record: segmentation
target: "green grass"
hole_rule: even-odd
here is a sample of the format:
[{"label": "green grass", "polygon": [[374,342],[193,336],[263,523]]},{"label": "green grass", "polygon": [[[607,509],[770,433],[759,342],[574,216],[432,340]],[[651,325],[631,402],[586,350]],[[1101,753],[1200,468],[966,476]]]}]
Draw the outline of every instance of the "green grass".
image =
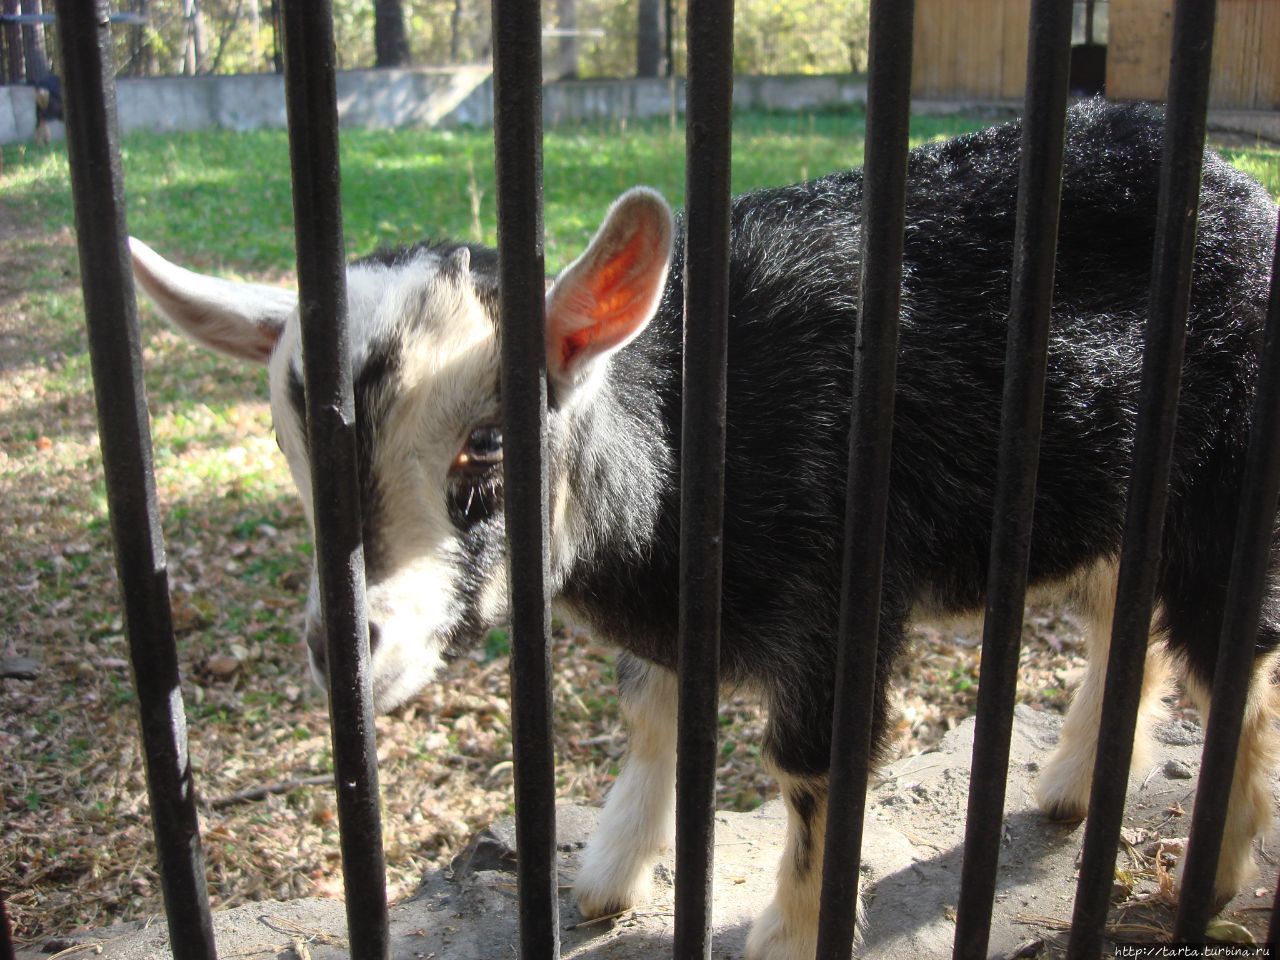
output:
[{"label": "green grass", "polygon": [[[188,134],[127,136],[122,145],[129,231],[194,268],[260,272],[291,271],[294,261],[287,139],[283,131],[232,132],[208,131]],[[494,152],[490,130],[344,131],[341,138],[345,243],[352,256],[437,235],[495,243]],[[658,188],[676,205],[684,203],[684,132],[671,130],[665,120],[566,127],[547,131],[544,150],[547,267],[553,271],[572,259],[618,193],[640,182]],[[736,121],[732,185],[735,191],[790,182],[862,163],[864,116],[855,115],[748,115]],[[65,158],[55,150],[30,150],[8,162],[0,193],[14,215],[27,222],[57,228],[72,225],[73,217]],[[974,117],[919,118],[913,125],[913,144],[982,127],[986,121]],[[78,312],[73,297],[67,303],[47,305],[49,313],[61,316]]]},{"label": "green grass", "polygon": [[1220,151],[1232,165],[1252,176],[1262,184],[1274,198],[1280,199],[1280,149],[1260,146],[1251,149],[1234,147],[1224,148]]},{"label": "green grass", "polygon": [[[127,136],[122,145],[130,232],[195,268],[274,273],[293,269],[293,241],[287,140],[284,131],[210,132]],[[352,256],[437,235],[495,243],[494,152],[489,130],[344,131],[342,135],[343,210],[347,251]],[[666,120],[560,127],[546,133],[544,209],[547,267],[553,272],[575,256],[613,198],[638,182],[654,186],[678,206],[683,203],[684,132],[671,130]],[[865,116],[854,114],[784,115],[753,114],[736,118],[733,150],[734,192],[794,181],[861,164]],[[30,150],[9,161],[0,196],[20,219],[55,227],[70,226],[73,218],[65,158],[55,150]],[[1232,163],[1261,181],[1273,195],[1280,195],[1280,150],[1233,147],[1224,151]],[[912,146],[979,128],[992,121],[970,116],[914,118],[911,130]],[[52,318],[78,317],[79,298],[53,294],[43,307]]]}]

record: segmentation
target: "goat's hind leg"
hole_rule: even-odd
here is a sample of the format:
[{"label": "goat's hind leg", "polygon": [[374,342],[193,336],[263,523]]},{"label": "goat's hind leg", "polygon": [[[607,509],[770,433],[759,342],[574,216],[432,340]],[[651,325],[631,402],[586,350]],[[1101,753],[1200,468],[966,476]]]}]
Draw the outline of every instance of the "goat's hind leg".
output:
[{"label": "goat's hind leg", "polygon": [[[1275,726],[1278,695],[1271,679],[1276,662],[1275,654],[1264,654],[1257,658],[1245,708],[1214,888],[1215,913],[1256,878],[1258,872],[1252,856],[1253,840],[1269,828],[1273,815],[1271,780],[1280,752]],[[1185,689],[1201,713],[1204,726],[1208,727],[1211,684],[1190,669],[1183,676]]]},{"label": "goat's hind leg", "polygon": [[[795,678],[789,686],[768,696],[769,717],[764,746],[765,757],[779,784],[787,813],[787,829],[774,898],[753,924],[746,946],[746,960],[811,960],[816,955],[827,822],[833,691],[828,677]],[[882,614],[879,678],[872,720],[872,759],[874,763],[881,751],[888,709],[883,680],[902,643],[903,631],[900,621]],[[855,886],[854,901],[849,904],[861,919],[860,895]]]},{"label": "goat's hind leg", "polygon": [[620,701],[629,729],[629,752],[621,772],[608,797],[599,824],[586,849],[574,888],[578,908],[587,919],[615,914],[645,900],[650,894],[654,862],[663,847],[670,844],[674,833],[675,760],[678,690],[675,673],[623,654],[618,663]]},{"label": "goat's hind leg", "polygon": [[[1099,732],[1115,601],[1116,566],[1112,563],[1100,563],[1081,577],[1075,591],[1076,604],[1086,620],[1086,671],[1083,681],[1073,695],[1057,748],[1044,766],[1037,787],[1037,801],[1041,810],[1053,820],[1078,821],[1087,815]],[[1150,732],[1164,714],[1163,698],[1168,689],[1169,666],[1163,643],[1157,638],[1151,638],[1147,652],[1134,741],[1132,767],[1143,767],[1149,755]]]},{"label": "goat's hind leg", "polygon": [[778,772],[777,776],[787,811],[787,830],[785,846],[779,867],[777,889],[773,900],[752,926],[746,948],[746,960],[810,960],[816,953],[827,809],[827,777],[797,777]]}]

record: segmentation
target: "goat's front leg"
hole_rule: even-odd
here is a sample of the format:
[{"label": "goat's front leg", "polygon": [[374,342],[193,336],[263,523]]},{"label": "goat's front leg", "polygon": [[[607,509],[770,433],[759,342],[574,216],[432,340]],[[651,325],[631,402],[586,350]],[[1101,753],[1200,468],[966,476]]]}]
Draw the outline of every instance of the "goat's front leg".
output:
[{"label": "goat's front leg", "polygon": [[676,675],[670,671],[623,654],[618,663],[620,701],[629,729],[629,752],[621,772],[608,797],[599,824],[588,845],[575,884],[575,899],[584,918],[613,915],[645,900],[650,894],[654,862],[663,847],[671,843],[674,833],[674,802],[678,691]]}]

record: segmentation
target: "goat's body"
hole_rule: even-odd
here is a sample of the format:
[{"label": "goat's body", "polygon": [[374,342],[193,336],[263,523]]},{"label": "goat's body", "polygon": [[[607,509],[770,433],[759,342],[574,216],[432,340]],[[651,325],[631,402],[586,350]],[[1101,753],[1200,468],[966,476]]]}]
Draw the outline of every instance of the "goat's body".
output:
[{"label": "goat's body", "polygon": [[[862,177],[854,171],[738,198],[733,211],[725,488],[723,664],[725,679],[769,690],[781,676],[790,688],[829,697],[834,665],[856,311]],[[912,152],[909,170],[903,289],[884,589],[890,658],[912,609],[931,615],[980,612],[984,600],[993,506],[1015,221],[1019,126],[1010,124]],[[1137,408],[1156,209],[1162,126],[1151,111],[1090,106],[1070,112],[1030,582],[1067,585],[1119,554]],[[1203,634],[1226,570],[1265,309],[1276,210],[1257,185],[1211,155],[1204,170],[1201,216],[1160,590],[1176,650],[1209,677],[1217,636]],[[676,660],[678,486],[672,470],[645,551],[601,551],[569,572],[563,596],[598,632],[640,657],[673,668]],[[639,340],[611,359],[637,408],[659,409],[670,462],[678,462],[682,255],[678,246],[661,310]],[[819,749],[794,759],[796,773],[825,770],[827,756]],[[1274,609],[1263,629],[1267,646],[1277,640]],[[1205,609],[1206,618],[1188,617],[1182,597]],[[581,477],[579,499],[591,499],[592,479]]]},{"label": "goat's body", "polygon": [[[862,175],[856,171],[738,197],[733,204],[725,481],[722,667],[725,682],[758,689],[770,711],[763,756],[778,774],[790,818],[777,898],[751,931],[751,960],[809,960],[814,954],[830,740],[859,275]],[[683,259],[665,204],[651,192],[631,191],[616,203],[585,253],[549,289],[547,310],[551,585],[560,606],[630,654],[620,660],[619,690],[632,730],[632,755],[615,786],[575,887],[584,914],[605,915],[642,898],[655,855],[671,830],[677,642]],[[386,707],[411,696],[434,672],[442,652],[466,643],[507,615],[496,328],[496,257],[480,248],[436,244],[357,262],[348,273],[376,697]],[[909,167],[903,286],[878,674],[883,684],[911,617],[981,613],[986,590],[1014,241],[1020,129],[1016,122],[912,152]],[[1040,805],[1054,817],[1086,814],[1137,415],[1163,131],[1157,112],[1094,102],[1070,110],[1030,576],[1032,586],[1067,593],[1088,622],[1089,669],[1041,781]],[[1206,155],[1179,417],[1139,737],[1157,714],[1169,654],[1203,705],[1212,679],[1274,248],[1276,207],[1256,183]],[[270,363],[275,427],[310,516],[297,320],[278,294],[192,276],[135,245],[138,278],[181,326],[214,348]],[[1280,641],[1280,592],[1274,563],[1217,890],[1226,897],[1248,879],[1251,840],[1269,820],[1272,737],[1265,655]],[[306,632],[319,668],[323,633],[314,589]],[[888,699],[878,690],[873,737],[882,740]]]}]

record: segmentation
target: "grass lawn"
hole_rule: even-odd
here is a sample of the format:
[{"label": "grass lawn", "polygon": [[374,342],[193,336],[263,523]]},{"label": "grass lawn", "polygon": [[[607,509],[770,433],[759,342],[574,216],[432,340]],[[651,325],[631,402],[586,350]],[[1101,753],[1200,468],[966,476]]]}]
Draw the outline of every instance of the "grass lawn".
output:
[{"label": "grass lawn", "polygon": [[[22,656],[39,661],[35,681],[0,680],[0,880],[21,941],[161,911],[100,467],[66,165],[59,151],[9,148],[0,175],[0,538],[0,659]],[[331,769],[325,712],[310,689],[299,631],[310,561],[305,523],[271,436],[264,372],[211,356],[169,331],[146,305],[141,316],[155,459],[211,893],[218,907],[269,897],[341,894],[332,790],[304,784],[250,803],[235,798],[239,791],[325,774]],[[505,640],[498,633],[410,706],[377,722],[392,895],[410,893],[423,869],[448,862],[474,830],[509,808],[511,771]],[[294,252],[285,133],[210,133],[128,137],[122,145],[130,230],[165,255],[191,268],[270,283],[291,280]],[[342,158],[347,249],[354,256],[435,233],[494,243],[493,147],[489,131],[344,132]],[[683,137],[661,122],[557,129],[547,133],[545,155],[546,258],[552,272],[577,256],[614,196],[637,182],[657,187],[676,205],[683,202]],[[625,747],[612,688],[612,653],[590,639],[561,633],[555,643],[559,794],[580,802],[600,801]],[[734,141],[734,190],[795,181],[862,162],[861,116],[742,116]],[[977,679],[972,637],[922,627],[910,675],[903,673],[898,743],[903,752],[924,749],[971,708]],[[760,715],[748,699],[729,696],[722,705],[720,803],[737,810],[756,806],[774,790],[759,766]],[[1079,663],[1074,624],[1048,611],[1031,619],[1023,670],[1028,701],[1055,708]],[[1280,151],[1231,147],[1229,158],[1280,194]],[[987,118],[917,119],[913,144],[980,128]]]}]

